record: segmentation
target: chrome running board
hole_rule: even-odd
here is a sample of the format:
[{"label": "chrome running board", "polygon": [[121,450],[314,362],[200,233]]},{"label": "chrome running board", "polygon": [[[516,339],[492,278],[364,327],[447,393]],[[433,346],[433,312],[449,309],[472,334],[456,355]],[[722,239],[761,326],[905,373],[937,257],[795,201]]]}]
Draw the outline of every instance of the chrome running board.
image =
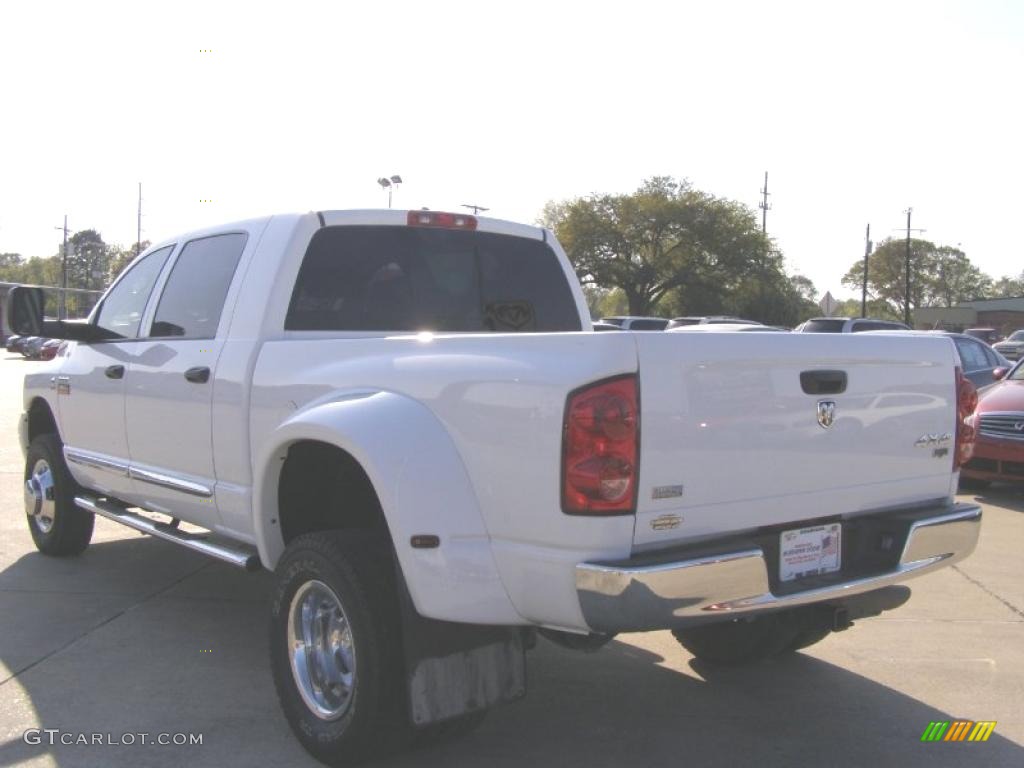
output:
[{"label": "chrome running board", "polygon": [[169,524],[161,523],[131,511],[119,504],[86,496],[77,496],[74,501],[78,507],[138,531],[175,543],[249,571],[258,570],[261,566],[258,555],[255,551],[242,545],[215,542],[210,540],[207,533],[189,533]]}]

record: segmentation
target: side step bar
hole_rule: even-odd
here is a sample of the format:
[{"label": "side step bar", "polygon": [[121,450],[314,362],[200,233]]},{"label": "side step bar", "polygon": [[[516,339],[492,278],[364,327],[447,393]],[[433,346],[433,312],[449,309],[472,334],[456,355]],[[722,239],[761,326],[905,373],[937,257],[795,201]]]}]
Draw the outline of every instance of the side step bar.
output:
[{"label": "side step bar", "polygon": [[85,496],[77,496],[74,501],[78,507],[141,532],[175,543],[249,571],[258,570],[261,566],[257,552],[240,545],[227,544],[210,541],[206,534],[188,533],[168,524],[160,523],[133,512],[118,504]]}]

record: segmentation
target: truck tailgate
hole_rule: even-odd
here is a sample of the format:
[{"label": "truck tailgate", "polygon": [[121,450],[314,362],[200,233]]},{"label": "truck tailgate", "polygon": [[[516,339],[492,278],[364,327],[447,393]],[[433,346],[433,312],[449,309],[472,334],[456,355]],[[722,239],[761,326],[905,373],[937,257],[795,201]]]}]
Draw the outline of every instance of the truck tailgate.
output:
[{"label": "truck tailgate", "polygon": [[[633,543],[643,548],[810,519],[844,516],[946,497],[951,491],[955,427],[955,350],[949,339],[902,336],[762,333],[637,333],[642,413],[638,510]],[[814,372],[809,380],[829,380],[828,372],[845,372],[846,390],[830,395],[802,385],[801,373]]]}]

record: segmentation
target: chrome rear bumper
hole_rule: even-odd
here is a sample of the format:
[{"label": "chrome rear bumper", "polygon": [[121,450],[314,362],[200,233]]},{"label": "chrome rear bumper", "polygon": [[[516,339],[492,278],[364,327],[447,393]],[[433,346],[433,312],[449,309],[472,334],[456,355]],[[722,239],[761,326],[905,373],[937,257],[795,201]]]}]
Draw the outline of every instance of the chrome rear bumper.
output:
[{"label": "chrome rear bumper", "polygon": [[611,563],[583,563],[576,565],[576,587],[584,617],[593,631],[606,633],[671,628],[750,612],[794,607],[813,603],[832,602],[901,582],[947,566],[967,557],[975,548],[980,530],[981,507],[971,504],[956,504],[916,511],[908,518],[906,538],[897,564],[889,571],[843,580],[840,574],[825,585],[773,594],[765,551],[758,545],[724,547],[705,555],[715,544],[706,542],[691,555],[665,561],[665,553]]}]

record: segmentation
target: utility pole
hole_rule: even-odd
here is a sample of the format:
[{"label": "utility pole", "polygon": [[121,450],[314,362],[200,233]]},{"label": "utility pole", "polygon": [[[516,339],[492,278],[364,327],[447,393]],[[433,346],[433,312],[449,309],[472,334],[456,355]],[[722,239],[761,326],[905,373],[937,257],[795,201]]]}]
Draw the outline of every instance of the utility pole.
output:
[{"label": "utility pole", "polygon": [[771,207],[768,201],[769,194],[768,189],[768,172],[765,170],[764,179],[764,186],[760,191],[762,195],[762,200],[758,206],[762,212],[762,233],[766,235],[766,217],[767,211]]},{"label": "utility pole", "polygon": [[905,212],[907,216],[906,233],[905,276],[904,317],[905,324],[911,327],[911,315],[910,311],[911,293],[911,232],[924,232],[927,230],[921,229],[911,229],[911,222],[912,208],[908,207]]},{"label": "utility pole", "polygon": [[472,209],[474,215],[476,215],[481,211],[485,212],[489,210],[489,208],[482,206],[474,204],[462,204],[461,207]]},{"label": "utility pole", "polygon": [[137,224],[137,236],[136,257],[141,253],[141,227],[142,205],[141,181],[138,184],[138,201]]},{"label": "utility pole", "polygon": [[868,281],[869,263],[869,258],[872,247],[872,243],[870,239],[870,223],[868,223],[866,229],[866,240],[863,270],[862,298],[861,317],[866,317],[866,301]]},{"label": "utility pole", "polygon": [[54,228],[63,230],[63,242],[61,251],[62,255],[62,269],[61,288],[58,306],[58,319],[66,319],[66,299],[67,277],[67,259],[68,237],[67,215],[65,213],[63,226]]},{"label": "utility pole", "polygon": [[760,190],[762,197],[759,207],[762,212],[762,232],[765,241],[764,246],[765,251],[763,257],[761,267],[761,279],[759,283],[758,291],[760,307],[760,315],[765,316],[765,286],[767,282],[767,272],[769,256],[769,243],[766,236],[766,217],[767,211],[770,207],[768,200],[768,172],[765,170],[764,179],[764,187]]}]

